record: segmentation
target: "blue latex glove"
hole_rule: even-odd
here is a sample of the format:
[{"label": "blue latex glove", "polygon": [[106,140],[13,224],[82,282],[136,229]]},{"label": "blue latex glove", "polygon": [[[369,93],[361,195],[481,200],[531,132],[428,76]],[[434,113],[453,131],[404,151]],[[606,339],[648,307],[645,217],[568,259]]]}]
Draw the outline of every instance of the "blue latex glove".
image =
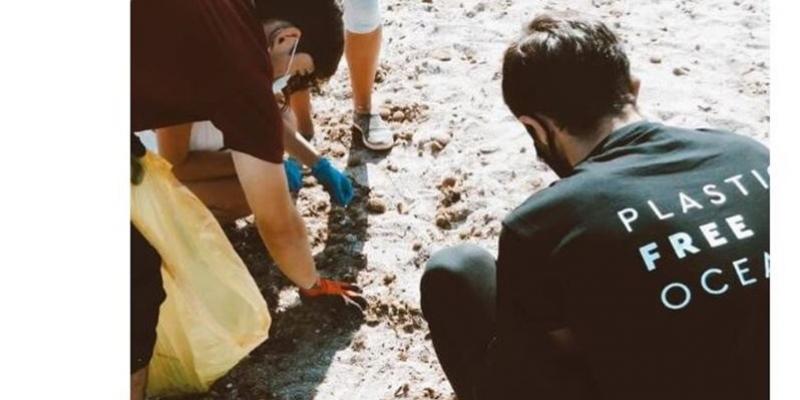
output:
[{"label": "blue latex glove", "polygon": [[289,191],[296,194],[302,187],[302,170],[300,165],[295,159],[289,158],[283,162],[288,184]]},{"label": "blue latex glove", "polygon": [[332,201],[342,206],[346,206],[353,200],[353,188],[349,178],[344,174],[331,165],[329,160],[325,158],[321,158],[311,169],[312,174],[323,186],[326,191],[330,194]]}]

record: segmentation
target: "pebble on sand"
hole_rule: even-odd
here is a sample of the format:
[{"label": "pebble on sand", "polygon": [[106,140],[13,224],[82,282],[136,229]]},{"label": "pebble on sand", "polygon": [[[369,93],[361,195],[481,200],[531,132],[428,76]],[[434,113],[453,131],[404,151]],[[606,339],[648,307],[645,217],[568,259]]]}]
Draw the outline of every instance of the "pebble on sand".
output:
[{"label": "pebble on sand", "polygon": [[386,206],[385,202],[381,199],[377,198],[370,198],[367,203],[367,210],[372,213],[379,214],[383,214],[386,210]]},{"label": "pebble on sand", "polygon": [[684,67],[675,67],[672,72],[676,76],[682,76],[688,74],[689,70],[688,68]]}]

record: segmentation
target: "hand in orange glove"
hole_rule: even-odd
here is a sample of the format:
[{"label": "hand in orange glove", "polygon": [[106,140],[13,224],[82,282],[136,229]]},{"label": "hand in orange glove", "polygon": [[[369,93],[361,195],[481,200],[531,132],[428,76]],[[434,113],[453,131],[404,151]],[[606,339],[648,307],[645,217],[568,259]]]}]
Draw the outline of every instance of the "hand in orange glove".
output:
[{"label": "hand in orange glove", "polygon": [[314,286],[309,289],[300,289],[300,294],[305,297],[312,298],[327,296],[340,296],[346,304],[350,304],[356,307],[363,312],[368,305],[366,300],[361,296],[361,289],[357,286],[337,281],[321,278]]}]

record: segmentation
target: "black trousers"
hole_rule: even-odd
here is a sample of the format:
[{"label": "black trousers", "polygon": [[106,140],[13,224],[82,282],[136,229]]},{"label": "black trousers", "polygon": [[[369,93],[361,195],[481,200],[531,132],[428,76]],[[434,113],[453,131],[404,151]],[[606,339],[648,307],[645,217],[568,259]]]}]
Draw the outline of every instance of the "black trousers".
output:
[{"label": "black trousers", "polygon": [[550,340],[546,332],[517,336],[505,345],[516,349],[514,360],[505,360],[508,364],[504,373],[513,372],[513,376],[503,375],[503,383],[495,382],[494,340],[496,332],[496,261],[488,252],[474,245],[460,245],[436,252],[428,262],[421,281],[421,309],[430,329],[433,344],[441,365],[456,393],[459,400],[492,400],[501,398],[526,399],[561,399],[580,400],[600,398],[590,372],[581,356],[564,352]]},{"label": "black trousers", "polygon": [[489,391],[487,350],[495,334],[496,286],[496,265],[493,256],[479,247],[471,245],[462,245],[442,250],[434,254],[428,262],[421,281],[421,309],[430,329],[433,344],[441,365],[456,393],[459,400],[491,399],[492,395],[480,395],[485,391]]},{"label": "black trousers", "polygon": [[153,353],[156,340],[156,327],[158,322],[160,305],[166,297],[161,276],[161,258],[157,252],[131,223],[131,344],[131,374],[148,365]]}]

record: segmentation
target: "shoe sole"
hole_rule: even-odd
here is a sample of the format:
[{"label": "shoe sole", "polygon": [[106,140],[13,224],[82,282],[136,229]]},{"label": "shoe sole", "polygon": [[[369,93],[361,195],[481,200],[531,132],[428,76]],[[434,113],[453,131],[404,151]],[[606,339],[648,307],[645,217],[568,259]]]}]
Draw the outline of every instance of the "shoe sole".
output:
[{"label": "shoe sole", "polygon": [[376,151],[385,151],[393,148],[394,142],[388,144],[383,146],[379,145],[375,145],[370,143],[366,140],[365,141],[365,136],[363,131],[358,125],[354,124],[351,126],[358,131],[361,136],[361,141],[364,146],[371,150]]}]

